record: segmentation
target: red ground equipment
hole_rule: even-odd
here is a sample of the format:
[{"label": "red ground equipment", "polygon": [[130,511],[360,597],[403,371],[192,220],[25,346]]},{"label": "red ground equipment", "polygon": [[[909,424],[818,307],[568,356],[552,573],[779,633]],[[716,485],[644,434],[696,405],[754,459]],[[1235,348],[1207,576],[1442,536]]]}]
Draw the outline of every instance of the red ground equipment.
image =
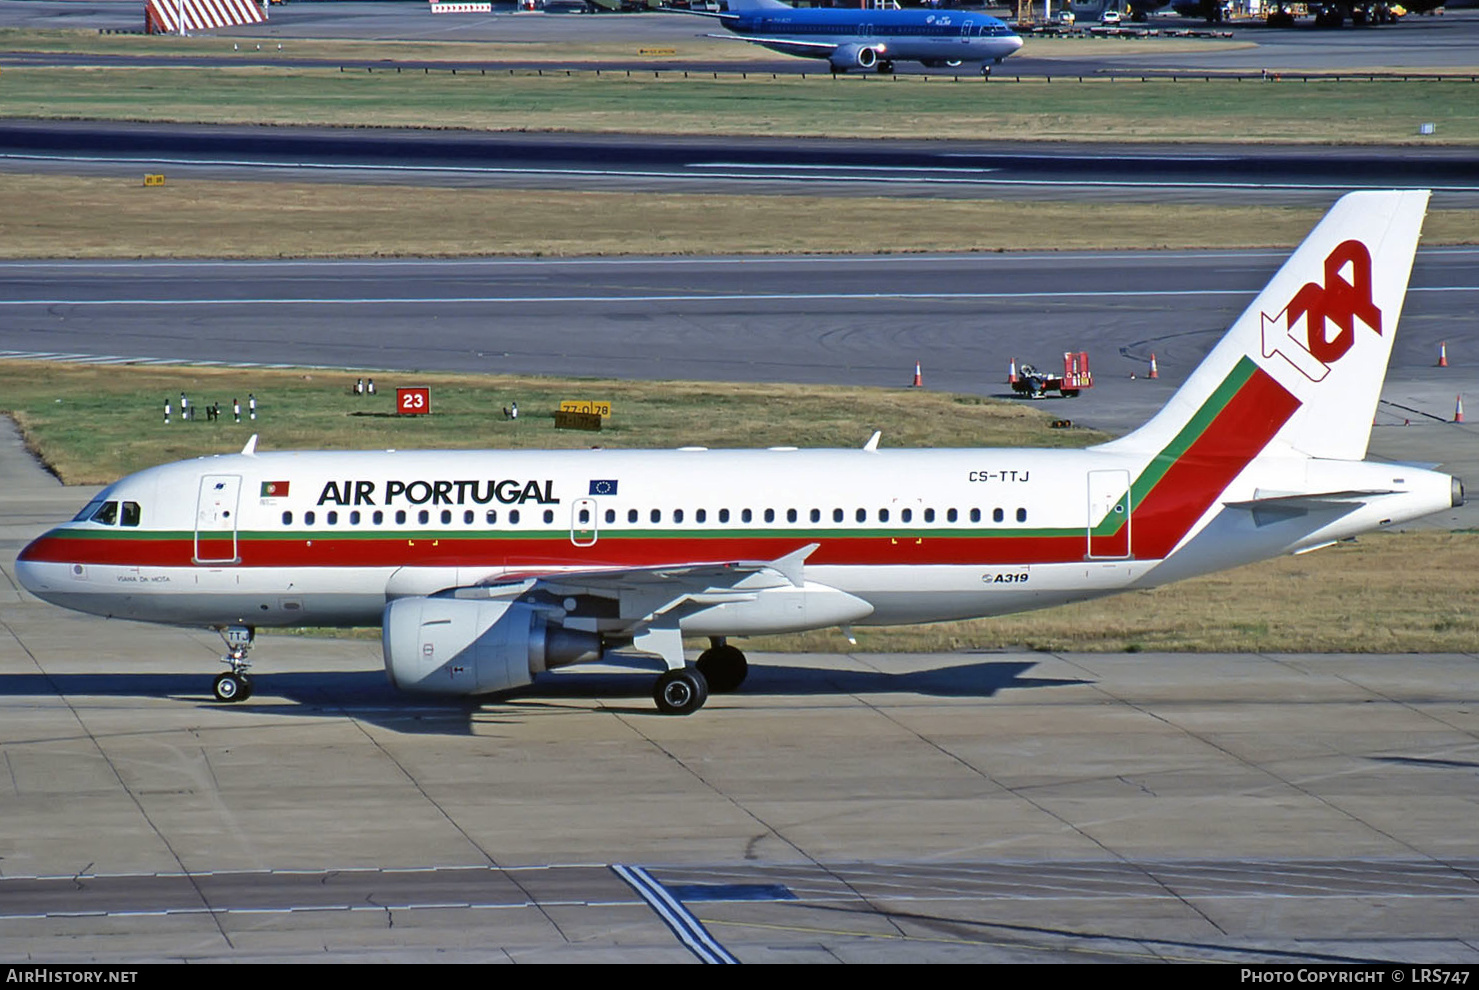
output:
[{"label": "red ground equipment", "polygon": [[1049,391],[1057,391],[1064,397],[1077,397],[1081,391],[1092,387],[1092,377],[1089,367],[1089,360],[1086,352],[1064,352],[1064,368],[1061,375],[1036,369],[1030,365],[1023,364],[1012,387],[1015,391],[1030,398],[1044,398]]}]

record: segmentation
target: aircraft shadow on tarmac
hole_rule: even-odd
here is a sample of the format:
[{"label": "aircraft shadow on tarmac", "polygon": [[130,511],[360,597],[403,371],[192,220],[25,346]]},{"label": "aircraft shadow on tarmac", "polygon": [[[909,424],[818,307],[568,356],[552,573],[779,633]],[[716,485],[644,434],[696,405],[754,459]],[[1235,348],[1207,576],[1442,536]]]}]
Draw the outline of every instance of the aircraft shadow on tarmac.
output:
[{"label": "aircraft shadow on tarmac", "polygon": [[[469,735],[474,724],[520,721],[524,715],[568,707],[565,701],[599,700],[606,711],[635,716],[661,717],[651,702],[654,670],[633,665],[632,672],[561,670],[544,675],[536,683],[506,694],[470,699],[446,699],[402,693],[390,685],[382,671],[334,672],[314,671],[257,673],[257,696],[226,707],[208,699],[209,676],[189,673],[136,673],[18,674],[0,675],[0,697],[50,696],[177,699],[224,711],[254,714],[321,716],[339,712],[400,732]],[[1042,688],[1091,683],[1080,679],[1027,677],[1035,662],[993,660],[899,673],[826,669],[770,663],[752,665],[741,697],[814,698],[899,694],[941,698],[986,699],[1005,689]],[[709,705],[722,704],[726,695],[713,695]]]}]

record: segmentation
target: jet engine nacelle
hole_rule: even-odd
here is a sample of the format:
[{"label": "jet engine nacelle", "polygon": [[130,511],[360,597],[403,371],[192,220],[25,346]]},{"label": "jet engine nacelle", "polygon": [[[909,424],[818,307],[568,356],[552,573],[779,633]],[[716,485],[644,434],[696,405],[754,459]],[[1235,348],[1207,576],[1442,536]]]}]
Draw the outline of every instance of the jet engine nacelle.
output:
[{"label": "jet engine nacelle", "polygon": [[846,44],[838,47],[829,57],[829,61],[834,69],[844,70],[856,67],[866,69],[873,68],[879,60],[879,53],[877,49],[868,46],[855,44]]},{"label": "jet engine nacelle", "polygon": [[568,630],[547,620],[543,613],[520,603],[442,598],[412,597],[393,600],[382,615],[382,642],[387,675],[394,686],[407,691],[468,695],[499,692],[529,684],[539,672],[566,664],[599,659],[602,648],[598,634]]}]

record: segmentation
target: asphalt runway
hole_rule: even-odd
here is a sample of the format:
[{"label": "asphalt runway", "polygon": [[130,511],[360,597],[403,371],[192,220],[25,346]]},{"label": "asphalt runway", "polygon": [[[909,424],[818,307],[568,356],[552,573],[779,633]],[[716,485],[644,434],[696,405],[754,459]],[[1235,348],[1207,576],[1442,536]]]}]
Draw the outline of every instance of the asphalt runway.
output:
[{"label": "asphalt runway", "polygon": [[0,436],[0,874],[0,957],[15,962],[279,961],[406,962],[1054,962],[1478,963],[1479,853],[1473,830],[1479,671],[1475,656],[1089,655],[1030,653],[756,655],[747,687],[684,719],[652,710],[649,673],[607,666],[566,669],[503,702],[438,704],[395,694],[385,683],[375,641],[262,637],[255,652],[257,691],[249,703],[222,707],[207,700],[219,646],[213,634],[120,623],[53,609],[17,588],[12,561],[25,541],[71,513],[91,492],[63,489],[31,461],[7,425]]},{"label": "asphalt runway", "polygon": [[945,141],[486,133],[402,129],[292,128],[0,120],[0,170],[137,177],[141,171],[164,171],[173,178],[304,181],[456,187],[501,187],[614,191],[952,198],[1032,199],[1235,204],[1327,205],[1338,193],[1360,188],[1425,188],[1435,191],[1435,208],[1479,208],[1479,152],[1467,147],[1427,148],[1421,156],[1402,148],[1142,144]]}]

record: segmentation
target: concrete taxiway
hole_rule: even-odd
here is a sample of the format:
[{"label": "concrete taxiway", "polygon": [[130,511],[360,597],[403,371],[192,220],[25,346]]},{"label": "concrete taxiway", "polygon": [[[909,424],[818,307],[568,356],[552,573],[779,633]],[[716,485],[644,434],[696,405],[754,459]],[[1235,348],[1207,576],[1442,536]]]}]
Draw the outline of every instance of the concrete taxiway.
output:
[{"label": "concrete taxiway", "polygon": [[34,600],[14,583],[13,558],[23,543],[82,504],[92,491],[64,489],[31,461],[9,428],[0,442],[0,844],[0,958],[15,961],[1041,961],[1127,960],[1479,962],[1479,843],[1472,828],[1479,752],[1479,657],[975,653],[932,655],[755,655],[749,684],[685,719],[655,713],[649,672],[607,667],[566,669],[503,701],[437,703],[396,694],[385,684],[375,640],[260,637],[253,700],[229,707],[208,700],[219,645],[212,633],[126,624],[63,612]]}]

